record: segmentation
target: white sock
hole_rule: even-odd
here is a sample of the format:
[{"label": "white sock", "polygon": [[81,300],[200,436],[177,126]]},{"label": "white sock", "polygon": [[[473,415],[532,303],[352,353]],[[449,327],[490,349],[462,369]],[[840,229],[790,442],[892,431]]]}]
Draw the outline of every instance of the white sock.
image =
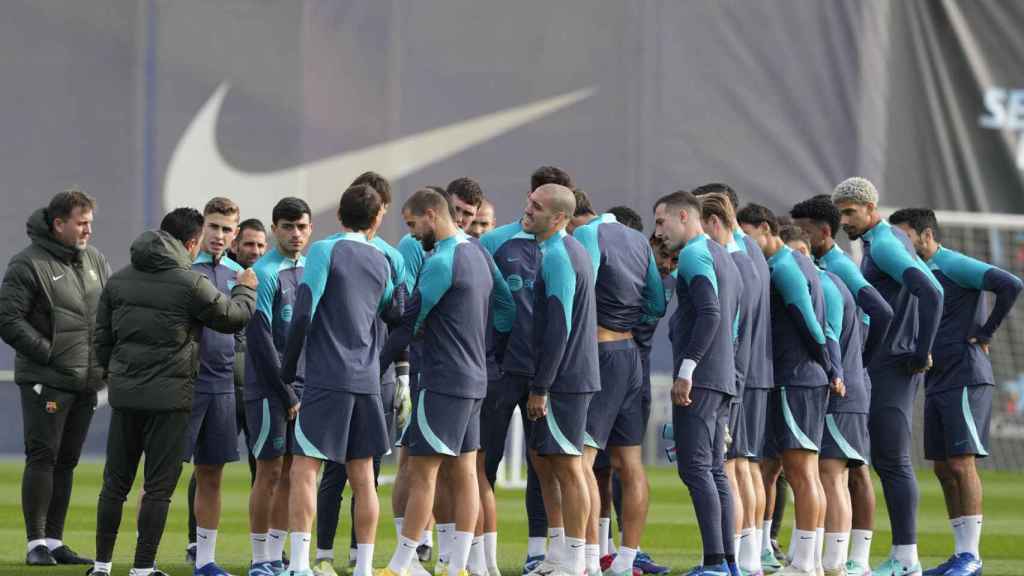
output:
[{"label": "white sock", "polygon": [[424,545],[433,548],[433,531],[424,529],[423,532],[422,537],[419,543],[420,545]]},{"label": "white sock", "polygon": [[823,526],[815,529],[815,568],[822,568],[823,557],[824,539],[825,530]]},{"label": "white sock", "polygon": [[794,520],[791,532],[791,536],[787,552],[787,555],[789,558],[793,558],[795,554],[795,548],[797,540],[797,536],[798,528],[797,530],[795,521]]},{"label": "white sock", "polygon": [[964,552],[964,533],[963,529],[964,523],[963,516],[951,519],[950,521],[951,528],[954,536],[955,548],[954,554],[958,555]]},{"label": "white sock", "polygon": [[397,575],[405,574],[415,557],[419,542],[399,535],[398,540],[399,540],[394,553],[389,563],[388,568]]},{"label": "white sock", "polygon": [[849,535],[846,533],[826,533],[822,565],[824,569],[834,569],[845,565],[844,559],[845,553],[849,546]]},{"label": "white sock", "polygon": [[528,537],[528,548],[527,555],[531,557],[542,556],[546,556],[546,538],[542,537]]},{"label": "white sock", "polygon": [[267,544],[268,546],[269,561],[282,561],[283,556],[283,552],[288,534],[287,530],[280,530],[272,528],[267,532],[268,540]]},{"label": "white sock", "polygon": [[738,563],[740,552],[741,538],[743,537],[738,533],[733,535],[733,549],[732,554]]},{"label": "white sock", "polygon": [[980,558],[980,540],[983,516],[981,515],[975,515],[971,516],[962,516],[964,523],[962,530],[964,534],[964,552],[970,553],[976,558]]},{"label": "white sock", "polygon": [[46,546],[46,539],[38,539],[36,540],[32,540],[28,542],[27,546],[27,550],[29,552],[38,546]]},{"label": "white sock", "polygon": [[155,567],[145,568],[133,568],[129,572],[129,576],[149,576],[155,572]]},{"label": "white sock", "polygon": [[354,566],[354,564],[357,560],[358,552],[357,548],[350,548],[349,550],[348,557],[349,563]]},{"label": "white sock", "polygon": [[548,533],[549,543],[548,547],[547,560],[552,563],[565,563],[569,560],[566,549],[566,541],[564,527],[548,528]]},{"label": "white sock", "polygon": [[[614,538],[609,534],[608,545],[608,550],[609,554],[617,554],[617,550]],[[622,534],[620,531],[618,534],[620,544],[622,541]]]},{"label": "white sock", "polygon": [[266,533],[251,533],[250,537],[252,552],[252,564],[270,561],[269,557],[268,542],[268,537]]},{"label": "white sock", "polygon": [[586,570],[586,558],[585,553],[586,544],[584,539],[570,538],[565,538],[566,554],[566,560],[562,563],[569,573],[573,575],[582,575]]},{"label": "white sock", "polygon": [[586,544],[585,549],[585,557],[586,571],[590,574],[601,574],[602,572],[600,562],[601,554],[600,552],[600,544]]},{"label": "white sock", "polygon": [[436,525],[437,532],[438,554],[438,561],[442,563],[450,563],[452,538],[455,532],[455,523],[447,523]]},{"label": "white sock", "polygon": [[485,532],[483,535],[486,566],[490,568],[498,566],[497,555],[497,550],[498,532]]},{"label": "white sock", "polygon": [[908,545],[894,545],[892,554],[894,558],[907,568],[919,563],[918,553],[916,544],[910,544]]},{"label": "white sock", "polygon": [[373,560],[374,544],[357,544],[357,549],[356,564],[353,572],[353,576],[373,576],[373,569],[372,564]]},{"label": "white sock", "polygon": [[62,541],[63,540],[47,538],[45,540],[46,545],[50,551],[52,551],[64,545]]},{"label": "white sock", "polygon": [[599,518],[599,541],[600,553],[602,557],[608,554],[608,542],[610,538],[610,529],[611,519],[602,517],[603,518]]},{"label": "white sock", "polygon": [[865,530],[853,529],[851,533],[849,560],[854,561],[865,567],[870,566],[870,552],[873,532],[869,530]]},{"label": "white sock", "polygon": [[762,568],[760,558],[760,541],[757,537],[756,529],[751,528],[742,529],[739,548],[737,551],[737,557],[739,566],[744,572],[751,573],[759,572]]},{"label": "white sock", "polygon": [[625,546],[621,546],[611,566],[611,572],[618,573],[626,572],[630,574],[632,573],[632,567],[636,557],[637,550]]},{"label": "white sock", "polygon": [[112,572],[112,562],[103,562],[95,561],[93,569],[94,572],[105,572],[109,574]]},{"label": "white sock", "polygon": [[394,523],[396,531],[396,537],[399,541],[402,537],[402,532],[404,521],[404,517],[394,517]]},{"label": "white sock", "polygon": [[791,565],[800,570],[807,571],[815,571],[815,542],[816,540],[814,531],[806,531],[794,529],[794,538],[792,547],[794,551],[793,557]]},{"label": "white sock", "polygon": [[213,530],[197,527],[196,567],[201,568],[206,565],[215,562],[215,554],[217,535],[217,530]]},{"label": "white sock", "polygon": [[333,561],[334,559],[334,549],[323,549],[317,548],[316,553],[316,560],[320,560],[325,559]]},{"label": "white sock", "polygon": [[448,572],[449,576],[459,576],[460,572],[466,569],[468,563],[474,536],[472,532],[455,531],[450,543]]},{"label": "white sock", "polygon": [[762,523],[763,527],[760,532],[761,536],[759,537],[761,550],[771,550],[771,533],[772,521],[768,520]]},{"label": "white sock", "polygon": [[470,574],[484,574],[487,568],[484,547],[483,536],[472,538],[468,562],[468,566]]},{"label": "white sock", "polygon": [[291,532],[291,550],[289,569],[296,573],[309,570],[309,554],[311,539],[311,533]]}]

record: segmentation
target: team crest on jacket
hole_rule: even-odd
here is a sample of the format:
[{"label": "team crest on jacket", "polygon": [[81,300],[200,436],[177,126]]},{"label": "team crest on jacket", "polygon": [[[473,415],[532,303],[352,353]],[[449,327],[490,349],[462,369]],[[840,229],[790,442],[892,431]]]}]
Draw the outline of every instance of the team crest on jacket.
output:
[{"label": "team crest on jacket", "polygon": [[45,407],[46,412],[52,414],[56,413],[58,410],[58,405],[56,401],[47,401]]}]

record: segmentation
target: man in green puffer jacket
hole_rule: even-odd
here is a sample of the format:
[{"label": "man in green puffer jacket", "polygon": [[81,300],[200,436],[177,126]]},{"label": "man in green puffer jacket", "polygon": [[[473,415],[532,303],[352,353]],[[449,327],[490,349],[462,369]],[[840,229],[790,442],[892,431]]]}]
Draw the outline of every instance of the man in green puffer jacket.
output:
[{"label": "man in green puffer jacket", "polygon": [[132,486],[141,456],[145,453],[144,492],[138,516],[138,541],[133,568],[145,571],[153,568],[171,497],[180,475],[193,394],[193,383],[198,371],[199,338],[204,326],[229,335],[244,329],[255,308],[256,276],[250,269],[239,273],[230,297],[219,291],[205,276],[190,269],[199,249],[204,217],[192,208],[178,208],[165,216],[158,231],[145,232],[131,245],[131,265],[112,275],[101,296],[96,321],[95,346],[100,365],[109,372],[109,401],[113,409],[108,440],[103,486],[98,501],[95,576],[108,576],[125,498]]},{"label": "man in green puffer jacket", "polygon": [[69,507],[74,472],[97,402],[97,392],[104,384],[92,343],[97,303],[109,274],[108,262],[100,252],[89,245],[95,201],[81,191],[71,190],[55,195],[47,207],[36,210],[27,221],[27,232],[32,244],[11,258],[0,287],[0,337],[16,351],[15,379],[20,389],[25,441],[26,462],[22,485],[22,505],[28,540],[27,565],[44,565],[92,563],[80,557],[62,542],[64,523]]}]

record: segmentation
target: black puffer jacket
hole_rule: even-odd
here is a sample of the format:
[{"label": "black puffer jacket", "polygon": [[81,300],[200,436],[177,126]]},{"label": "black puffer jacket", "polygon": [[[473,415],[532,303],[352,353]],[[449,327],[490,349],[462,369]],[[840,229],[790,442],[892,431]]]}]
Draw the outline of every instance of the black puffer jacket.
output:
[{"label": "black puffer jacket", "polygon": [[45,208],[40,208],[31,215],[27,223],[27,232],[32,244],[11,258],[0,287],[0,337],[16,351],[15,380],[20,385],[43,384],[50,387],[76,392],[90,389],[95,390],[103,386],[102,370],[98,366],[92,343],[97,304],[109,274],[109,267],[105,257],[91,245],[83,250],[63,244],[51,234]]},{"label": "black puffer jacket", "polygon": [[191,258],[181,243],[165,232],[150,231],[142,234],[131,246],[131,265],[112,275],[100,299],[95,338],[96,349],[101,365],[109,370],[109,401],[113,408],[164,411],[191,409],[194,382],[198,369],[199,340],[203,326],[225,333],[234,333],[244,328],[255,309],[255,291],[242,285],[234,286],[230,299],[222,293],[203,275],[191,270]]}]

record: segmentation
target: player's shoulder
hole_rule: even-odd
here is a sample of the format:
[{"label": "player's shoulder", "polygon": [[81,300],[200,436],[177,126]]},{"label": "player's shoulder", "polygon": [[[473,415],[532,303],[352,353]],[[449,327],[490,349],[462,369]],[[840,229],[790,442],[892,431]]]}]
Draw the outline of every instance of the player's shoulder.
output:
[{"label": "player's shoulder", "polygon": [[533,241],[534,239],[533,235],[524,231],[520,221],[517,221],[498,227],[480,237],[480,244],[493,255],[505,244],[510,241],[519,239]]}]

